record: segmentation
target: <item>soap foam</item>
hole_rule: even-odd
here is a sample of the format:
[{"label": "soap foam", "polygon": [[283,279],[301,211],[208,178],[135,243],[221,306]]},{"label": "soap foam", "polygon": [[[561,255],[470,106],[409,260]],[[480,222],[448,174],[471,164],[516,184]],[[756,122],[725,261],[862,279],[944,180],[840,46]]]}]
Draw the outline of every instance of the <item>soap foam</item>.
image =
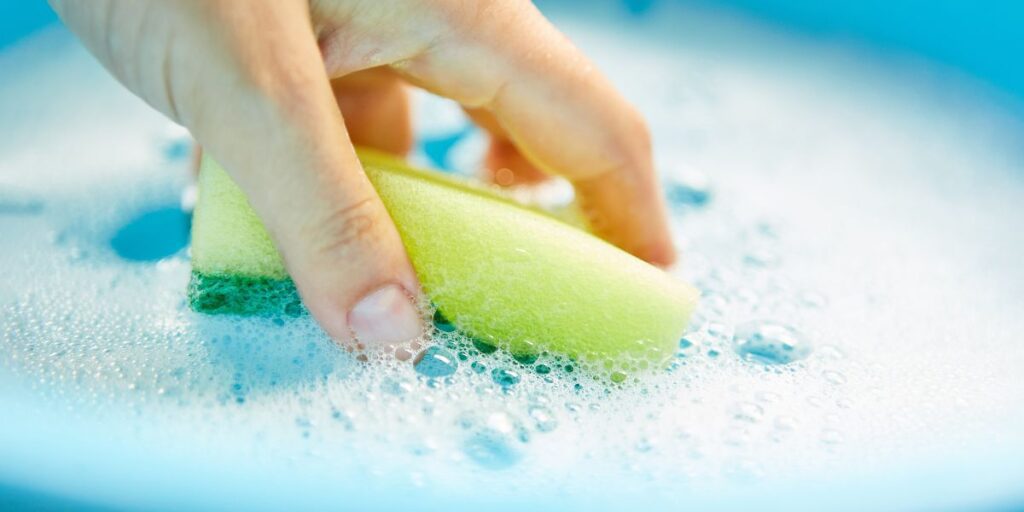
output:
[{"label": "soap foam", "polygon": [[[123,226],[155,207],[177,204],[189,181],[183,135],[117,87],[64,33],[47,33],[2,56],[25,71],[4,78],[0,105],[39,114],[0,119],[11,138],[0,142],[0,230],[7,248],[0,256],[0,380],[12,406],[24,399],[33,405],[5,425],[0,474],[61,493],[74,490],[72,467],[93,467],[103,479],[76,494],[94,499],[125,499],[116,482],[131,475],[144,483],[204,491],[173,494],[172,503],[218,503],[219,493],[245,490],[229,502],[254,508],[323,503],[385,506],[415,499],[519,502],[555,494],[583,506],[619,491],[663,504],[707,491],[737,493],[760,482],[781,485],[811,475],[882,472],[913,459],[965,453],[959,447],[1018,450],[1024,442],[1024,386],[1017,376],[1024,361],[1020,213],[1024,190],[1019,149],[1020,124],[968,86],[949,88],[841,48],[818,48],[704,14],[686,12],[695,34],[680,51],[667,49],[657,20],[625,37],[597,23],[565,27],[650,118],[663,178],[674,188],[673,229],[684,259],[676,274],[700,287],[705,297],[669,369],[612,383],[594,378],[570,360],[543,353],[534,361],[475,343],[437,321],[435,333],[407,348],[409,360],[369,353],[366,363],[329,340],[310,318],[216,318],[192,313],[184,302],[190,267],[186,250],[155,262],[124,260],[109,244]],[[449,114],[423,133],[439,138],[466,129],[454,105],[418,93],[417,103]],[[734,47],[699,41],[701,25],[728,32],[742,29],[749,45]],[[53,448],[15,456],[24,439],[50,440]],[[93,427],[104,435],[67,447],[60,441]],[[134,456],[163,471],[113,466]],[[103,458],[90,457],[90,445],[120,447]],[[455,141],[456,165],[472,165]]]}]

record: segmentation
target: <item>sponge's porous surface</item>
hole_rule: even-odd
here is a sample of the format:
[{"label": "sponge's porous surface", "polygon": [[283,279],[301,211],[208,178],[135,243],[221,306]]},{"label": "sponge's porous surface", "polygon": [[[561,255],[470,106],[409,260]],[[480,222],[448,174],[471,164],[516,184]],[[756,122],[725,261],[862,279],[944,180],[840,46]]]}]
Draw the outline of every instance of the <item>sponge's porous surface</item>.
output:
[{"label": "sponge's porous surface", "polygon": [[[508,199],[496,192],[456,180],[437,172],[414,169],[391,157],[361,149],[359,159],[395,223],[426,294],[444,316],[466,335],[516,353],[554,352],[611,368],[634,369],[664,362],[674,353],[698,297],[694,288],[590,234]],[[302,309],[281,260],[265,230],[241,192],[215,160],[204,157],[199,182],[199,198],[193,222],[193,279],[189,289],[190,305],[200,312],[248,314],[302,314]]]}]

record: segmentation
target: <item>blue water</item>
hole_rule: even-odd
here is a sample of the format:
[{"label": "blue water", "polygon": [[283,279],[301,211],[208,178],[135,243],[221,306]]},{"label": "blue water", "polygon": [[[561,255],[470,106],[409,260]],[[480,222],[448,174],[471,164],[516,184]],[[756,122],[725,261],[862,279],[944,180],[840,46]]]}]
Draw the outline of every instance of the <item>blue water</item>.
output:
[{"label": "blue water", "polygon": [[[463,353],[445,342],[428,347],[413,364],[382,363],[367,368],[329,342],[307,319],[240,321],[192,316],[182,305],[188,273],[188,138],[124,93],[61,32],[30,33],[53,19],[36,1],[14,8],[0,43],[21,52],[0,55],[20,73],[0,75],[0,106],[18,114],[0,119],[0,266],[13,270],[0,277],[0,509],[345,509],[488,510],[558,509],[1009,510],[1024,502],[1024,389],[1019,378],[1024,244],[1017,223],[1024,194],[1020,120],[988,85],[1019,95],[1019,68],[1000,64],[1020,53],[1012,34],[1021,10],[942,3],[686,2],[678,9],[657,0],[600,3],[542,2],[542,6],[584,47],[649,118],[684,266],[672,272],[702,288],[704,301],[671,369],[612,392],[549,360],[516,359],[479,343]],[[414,159],[467,173],[480,138],[452,105],[416,96],[424,121]],[[441,342],[457,335],[438,317]]]},{"label": "blue water", "polygon": [[[733,12],[762,20],[811,35],[824,41],[847,40],[889,51],[909,52],[961,69],[1019,97],[1024,97],[1024,67],[1018,65],[1020,55],[1024,54],[1024,39],[1019,36],[1019,28],[1024,25],[1024,5],[1014,0],[987,0],[979,2],[952,0],[865,0],[853,2],[823,2],[811,0],[621,0],[622,16],[643,18],[656,10],[659,4],[672,3]],[[41,28],[57,21],[44,0],[26,0],[4,6],[4,15],[0,17],[0,49]],[[573,4],[549,0],[541,3]],[[575,2],[584,8],[587,2]]]},{"label": "blue water", "polygon": [[3,16],[0,16],[0,48],[7,46],[44,27],[57,22],[57,17],[45,1],[32,0],[10,4],[4,6]]},{"label": "blue water", "polygon": [[117,254],[126,260],[139,261],[156,261],[171,256],[185,248],[189,242],[191,223],[190,213],[185,211],[178,205],[170,205],[144,212],[132,219],[118,230],[111,239],[110,244]]},{"label": "blue water", "polygon": [[1024,38],[1019,37],[1019,29],[1024,23],[1024,5],[1013,0],[989,0],[977,2],[954,0],[865,0],[853,2],[823,2],[811,0],[701,0],[696,3],[714,8],[725,7],[747,15],[771,21],[827,41],[850,40],[886,51],[908,52],[956,67],[1020,97],[1024,97],[1024,68],[1014,64],[1015,57],[1024,54]]}]

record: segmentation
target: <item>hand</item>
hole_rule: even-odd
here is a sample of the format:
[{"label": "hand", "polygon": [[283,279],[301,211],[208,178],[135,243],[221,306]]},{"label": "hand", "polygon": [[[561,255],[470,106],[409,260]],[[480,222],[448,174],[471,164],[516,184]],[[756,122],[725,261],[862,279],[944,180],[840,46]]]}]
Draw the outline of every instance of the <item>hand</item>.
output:
[{"label": "hand", "polygon": [[526,176],[534,168],[570,179],[594,232],[630,252],[659,265],[673,262],[674,254],[666,224],[665,209],[652,168],[648,130],[641,118],[579,51],[526,0],[51,0],[56,12],[107,68],[129,89],[185,128],[230,172],[268,229],[308,309],[326,331],[338,341],[376,344],[401,343],[422,334],[421,318],[413,302],[420,288],[395,228],[357,161],[352,140],[401,153],[408,149],[411,139],[402,81],[458,101],[494,137],[489,160]]}]

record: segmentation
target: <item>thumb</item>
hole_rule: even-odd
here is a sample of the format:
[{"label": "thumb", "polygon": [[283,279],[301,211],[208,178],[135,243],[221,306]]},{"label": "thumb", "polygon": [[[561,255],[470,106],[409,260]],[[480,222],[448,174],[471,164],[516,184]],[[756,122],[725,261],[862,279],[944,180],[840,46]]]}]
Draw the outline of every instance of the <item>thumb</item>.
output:
[{"label": "thumb", "polygon": [[[368,345],[402,343],[422,334],[422,319],[414,301],[420,287],[393,223],[363,171],[346,132],[313,35],[306,2],[139,2],[121,0],[105,2],[65,2],[57,7],[63,19],[130,90],[189,129],[202,146],[223,165],[248,198],[277,247],[306,307],[331,337],[342,342]],[[112,15],[96,14],[99,5]]]},{"label": "thumb", "polygon": [[[331,101],[325,108],[335,120],[318,126],[279,122],[273,138],[248,137],[249,133],[236,133],[228,140],[213,139],[205,148],[225,167],[245,193],[278,249],[305,305],[320,324],[332,337],[347,344],[378,345],[406,342],[422,334],[421,315],[416,305],[419,285],[392,221],[364,172],[345,131],[336,106]],[[259,140],[267,140],[259,149],[252,147]]]},{"label": "thumb", "polygon": [[[377,345],[406,342],[422,334],[421,316],[415,300],[420,287],[393,223],[358,161],[323,67],[321,57],[307,20],[270,13],[255,33],[284,32],[288,37],[274,37],[272,42],[258,36],[240,41],[244,54],[227,53],[233,69],[241,68],[236,76],[223,77],[223,66],[216,76],[202,76],[204,87],[194,99],[197,114],[190,123],[199,141],[223,165],[246,194],[276,245],[307,309],[334,339],[350,344]],[[225,82],[225,87],[206,86]],[[296,18],[294,28],[287,24]]]}]

